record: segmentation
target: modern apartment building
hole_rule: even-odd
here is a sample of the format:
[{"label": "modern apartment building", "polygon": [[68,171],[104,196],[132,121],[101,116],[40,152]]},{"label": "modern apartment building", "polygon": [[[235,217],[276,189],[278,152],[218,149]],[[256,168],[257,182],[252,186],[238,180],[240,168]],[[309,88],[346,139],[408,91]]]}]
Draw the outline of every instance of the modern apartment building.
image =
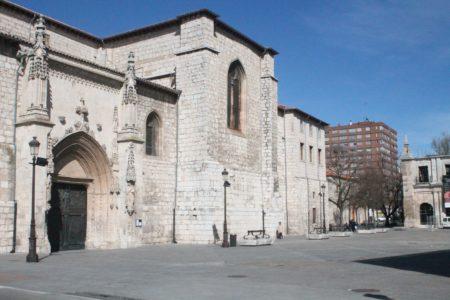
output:
[{"label": "modern apartment building", "polygon": [[326,156],[328,160],[332,153],[331,150],[337,147],[347,149],[349,154],[355,157],[355,164],[362,170],[366,168],[370,168],[381,167],[384,172],[398,172],[398,166],[397,161],[398,157],[397,140],[397,132],[393,129],[382,122],[364,121],[363,122],[351,123],[344,125],[330,126],[326,128]]}]

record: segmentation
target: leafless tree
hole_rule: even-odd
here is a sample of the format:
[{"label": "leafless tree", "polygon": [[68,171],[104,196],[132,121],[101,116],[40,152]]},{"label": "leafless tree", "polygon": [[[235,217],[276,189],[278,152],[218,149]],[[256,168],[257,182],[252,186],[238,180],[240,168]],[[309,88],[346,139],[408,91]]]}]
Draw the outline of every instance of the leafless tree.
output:
[{"label": "leafless tree", "polygon": [[447,132],[443,132],[440,137],[433,138],[432,143],[432,148],[437,155],[450,155],[450,134]]},{"label": "leafless tree", "polygon": [[354,186],[355,188],[355,181],[358,163],[356,158],[351,149],[344,147],[334,147],[328,151],[330,151],[327,162],[328,176],[328,181],[333,187],[331,188],[335,190],[335,195],[330,195],[329,200],[332,203],[338,208],[339,216],[337,217],[338,225],[342,227],[344,209],[348,206],[352,197]]},{"label": "leafless tree", "polygon": [[368,207],[380,210],[385,217],[385,225],[389,227],[395,214],[401,206],[402,194],[402,179],[400,174],[396,172],[388,172],[384,171],[380,168],[369,168],[362,172],[358,178],[358,186],[356,196]]}]

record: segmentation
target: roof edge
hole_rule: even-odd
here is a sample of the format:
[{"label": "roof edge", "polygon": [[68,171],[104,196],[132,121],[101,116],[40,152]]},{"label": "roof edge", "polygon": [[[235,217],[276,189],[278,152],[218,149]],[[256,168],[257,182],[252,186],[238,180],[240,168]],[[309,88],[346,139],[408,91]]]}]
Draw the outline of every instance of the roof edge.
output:
[{"label": "roof edge", "polygon": [[298,108],[294,107],[290,107],[282,104],[278,104],[278,111],[280,111],[284,113],[297,113],[301,116],[307,119],[317,123],[322,126],[329,126],[329,124],[328,123],[309,114],[303,111]]},{"label": "roof edge", "polygon": [[[214,20],[216,25],[246,42],[256,49],[261,55],[265,55],[267,53],[274,57],[278,52],[272,48],[263,46],[253,40],[224,22],[218,19],[219,15],[207,9],[201,9],[196,11],[190,12],[180,15],[173,19],[171,19],[128,31],[101,38],[82,30],[42,14],[47,22],[51,25],[82,37],[92,42],[96,43],[98,47],[123,39],[134,36],[148,33],[178,25],[183,21],[201,16],[205,16]],[[19,12],[26,16],[31,20],[40,14],[40,13],[6,0],[0,0],[0,5],[8,8],[14,11]]]},{"label": "roof edge", "polygon": [[[77,28],[57,20],[43,14],[45,21],[54,26],[58,28],[64,29],[74,34],[79,35],[100,45],[103,43],[102,39],[89,33]],[[0,5],[8,8],[14,11],[19,12],[30,18],[30,22],[34,18],[42,14],[12,2],[5,0],[0,0]]]}]

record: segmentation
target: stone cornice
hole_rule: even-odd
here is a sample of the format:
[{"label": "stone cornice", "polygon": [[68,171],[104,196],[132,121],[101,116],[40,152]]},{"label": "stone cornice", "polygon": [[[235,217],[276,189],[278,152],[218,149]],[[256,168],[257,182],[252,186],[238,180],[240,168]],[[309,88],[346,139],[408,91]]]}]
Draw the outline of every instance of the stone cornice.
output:
[{"label": "stone cornice", "polygon": [[175,55],[180,56],[197,52],[204,51],[208,51],[214,54],[219,54],[219,51],[213,48],[207,46],[203,46],[203,47],[184,49],[183,49],[175,53]]},{"label": "stone cornice", "polygon": [[45,120],[41,119],[34,118],[32,119],[27,119],[19,121],[15,124],[16,126],[17,127],[33,125],[38,125],[46,127],[53,127],[55,124],[50,121]]}]

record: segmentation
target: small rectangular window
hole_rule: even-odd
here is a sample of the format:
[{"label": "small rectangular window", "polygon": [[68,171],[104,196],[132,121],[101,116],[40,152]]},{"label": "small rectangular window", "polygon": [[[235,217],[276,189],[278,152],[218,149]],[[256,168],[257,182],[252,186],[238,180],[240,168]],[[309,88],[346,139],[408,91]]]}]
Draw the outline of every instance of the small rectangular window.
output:
[{"label": "small rectangular window", "polygon": [[315,223],[316,223],[316,208],[313,208],[312,211],[312,216],[313,214],[312,219],[313,219],[312,222]]},{"label": "small rectangular window", "polygon": [[300,158],[303,162],[304,158],[304,143],[300,143]]},{"label": "small rectangular window", "polygon": [[312,164],[313,160],[313,146],[310,146],[309,149],[309,160]]},{"label": "small rectangular window", "polygon": [[446,164],[445,167],[446,176],[450,176],[450,165],[448,164]]},{"label": "small rectangular window", "polygon": [[321,163],[322,149],[318,149],[318,164],[322,164]]},{"label": "small rectangular window", "polygon": [[419,169],[419,182],[429,182],[428,166],[420,166]]}]

